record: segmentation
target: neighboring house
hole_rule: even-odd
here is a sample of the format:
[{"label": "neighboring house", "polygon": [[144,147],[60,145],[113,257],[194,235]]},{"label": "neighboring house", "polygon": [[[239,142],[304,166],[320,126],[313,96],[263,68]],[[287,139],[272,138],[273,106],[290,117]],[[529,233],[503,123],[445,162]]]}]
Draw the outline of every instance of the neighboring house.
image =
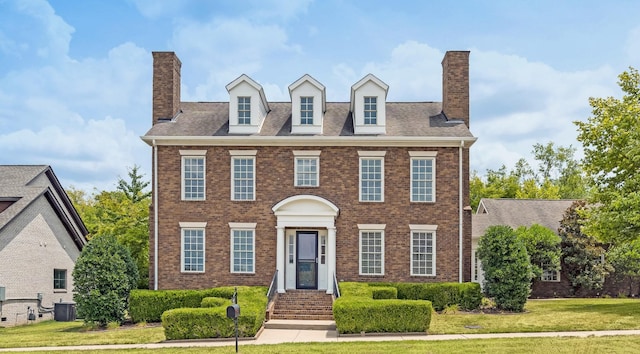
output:
[{"label": "neighboring house", "polygon": [[86,242],[87,230],[51,168],[43,165],[31,166],[0,165],[0,326],[9,326],[25,323],[29,320],[51,319],[55,302],[72,302],[73,279],[72,272],[77,258]]},{"label": "neighboring house", "polygon": [[[574,200],[511,199],[481,199],[477,211],[472,217],[473,241],[472,263],[473,269],[473,280],[482,284],[484,279],[482,269],[476,253],[479,239],[483,236],[488,227],[498,225],[505,225],[516,229],[521,226],[529,227],[534,224],[539,224],[557,233],[566,210],[573,204]],[[533,283],[531,297],[569,296],[569,283],[562,275],[562,271],[545,271],[539,279],[535,279]]]},{"label": "neighboring house", "polygon": [[443,60],[443,102],[387,102],[388,85],[369,73],[351,87],[349,102],[326,102],[325,86],[307,74],[289,85],[291,102],[269,102],[261,85],[244,74],[228,84],[229,102],[180,102],[180,61],[173,52],[154,52],[152,128],[141,138],[152,147],[153,175],[153,201],[150,216],[150,288],[155,289],[203,288],[224,285],[269,285],[274,278],[279,293],[292,289],[314,289],[333,293],[336,281],[459,282],[471,280],[471,210],[469,206],[469,148],[476,140],[469,130],[469,51],[447,52]]}]

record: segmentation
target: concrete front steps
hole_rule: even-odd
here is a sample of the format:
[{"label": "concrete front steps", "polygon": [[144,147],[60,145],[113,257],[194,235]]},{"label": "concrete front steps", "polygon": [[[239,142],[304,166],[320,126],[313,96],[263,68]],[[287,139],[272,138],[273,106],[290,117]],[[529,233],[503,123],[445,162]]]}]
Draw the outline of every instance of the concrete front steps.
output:
[{"label": "concrete front steps", "polygon": [[268,316],[268,322],[275,320],[315,321],[329,321],[333,322],[333,315],[332,311],[333,297],[331,294],[327,294],[323,291],[311,290],[287,290],[286,293],[280,293],[276,295],[274,302],[273,307]]},{"label": "concrete front steps", "polygon": [[293,330],[336,330],[336,323],[332,320],[284,320],[272,319],[264,323],[264,329],[270,329]]}]

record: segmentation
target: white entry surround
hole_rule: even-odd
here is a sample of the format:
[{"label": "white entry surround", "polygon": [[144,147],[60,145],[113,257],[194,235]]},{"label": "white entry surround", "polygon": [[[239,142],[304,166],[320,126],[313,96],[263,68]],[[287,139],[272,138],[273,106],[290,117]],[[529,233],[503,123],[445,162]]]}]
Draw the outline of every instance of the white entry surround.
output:
[{"label": "white entry surround", "polygon": [[[331,202],[321,197],[310,195],[297,195],[285,199],[276,204],[272,209],[277,219],[277,255],[276,266],[278,273],[277,291],[282,294],[288,289],[296,289],[296,258],[290,247],[290,236],[296,242],[296,231],[318,231],[318,250],[317,284],[318,290],[325,290],[329,294],[333,293],[333,277],[336,267],[336,236],[335,219],[339,214],[339,209]],[[325,243],[325,263],[322,264],[321,254],[323,239]],[[292,255],[293,263],[289,262]],[[295,252],[295,243],[292,250]]]}]

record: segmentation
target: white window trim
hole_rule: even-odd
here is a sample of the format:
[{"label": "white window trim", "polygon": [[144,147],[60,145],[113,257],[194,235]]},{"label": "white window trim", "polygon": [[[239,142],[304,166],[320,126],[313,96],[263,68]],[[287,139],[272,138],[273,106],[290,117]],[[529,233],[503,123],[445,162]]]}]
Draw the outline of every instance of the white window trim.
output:
[{"label": "white window trim", "polygon": [[545,279],[545,270],[544,266],[541,266],[542,270],[542,273],[540,277],[540,281],[543,282],[552,282],[552,283],[561,281],[561,274],[560,270],[555,270],[556,276],[557,279]]},{"label": "white window trim", "polygon": [[[207,183],[206,176],[206,150],[179,150],[181,157],[181,172],[180,170],[181,178],[181,200],[186,201],[202,201],[206,200],[206,187]],[[204,179],[203,188],[203,198],[192,199],[194,198],[187,199],[185,195],[185,168],[184,164],[187,158],[203,158],[203,181]]]},{"label": "white window trim", "polygon": [[[359,202],[366,202],[379,203],[384,202],[385,190],[385,161],[384,156],[386,155],[386,151],[358,151],[359,159],[359,178],[358,182],[359,194]],[[364,159],[371,160],[381,160],[381,193],[380,200],[362,200],[362,162]]]},{"label": "white window trim", "polygon": [[[256,249],[255,245],[256,241],[256,232],[255,230],[257,223],[233,223],[229,222],[230,232],[230,236],[229,240],[230,244],[230,273],[235,274],[255,274],[256,266]],[[243,271],[234,271],[234,231],[252,231],[253,236],[252,241],[252,249],[253,271],[249,272]]]},{"label": "white window trim", "polygon": [[[65,292],[67,291],[69,279],[68,274],[69,273],[67,269],[63,268],[54,268],[53,287],[54,292]],[[55,274],[56,276],[56,271],[61,272],[64,274],[64,280],[63,278],[64,283],[64,287],[55,287],[56,283],[56,279]]]},{"label": "white window trim", "polygon": [[[257,171],[256,160],[257,150],[229,150],[229,154],[231,155],[230,166],[230,199],[233,201],[256,201],[256,185]],[[253,179],[252,183],[253,191],[252,199],[236,199],[234,191],[235,191],[234,166],[235,159],[253,159]]]},{"label": "white window trim", "polygon": [[[426,225],[410,224],[410,255],[409,259],[410,275],[418,277],[435,277],[437,274],[437,235],[436,231],[437,229],[437,225]],[[413,241],[414,233],[417,232],[432,233],[433,241],[432,247],[433,251],[432,258],[432,274],[415,274],[413,267],[413,256],[414,250]]]},{"label": "white window trim", "polygon": [[[409,152],[410,156],[410,202],[421,203],[436,203],[436,158],[437,152],[425,151],[420,152]],[[414,200],[414,196],[413,183],[414,179],[413,168],[413,162],[416,160],[432,160],[432,199],[426,201]]]},{"label": "white window trim", "polygon": [[[294,187],[311,188],[315,188],[320,186],[320,162],[319,157],[322,151],[318,150],[293,150],[294,160]],[[298,185],[298,159],[316,160],[316,185]]]},{"label": "white window trim", "polygon": [[[180,246],[181,244],[180,253],[181,260],[180,269],[180,273],[196,273],[198,274],[205,273],[206,267],[206,229],[207,222],[179,222],[180,230]],[[185,270],[184,243],[184,230],[202,230],[203,234],[203,252],[202,256],[203,262],[203,267],[202,271]]]},{"label": "white window trim", "polygon": [[[358,224],[359,234],[358,243],[359,241],[358,250],[358,270],[360,276],[371,276],[376,277],[385,275],[385,230],[386,224]],[[365,273],[362,272],[362,232],[380,232],[381,236],[381,273],[377,274]]]}]

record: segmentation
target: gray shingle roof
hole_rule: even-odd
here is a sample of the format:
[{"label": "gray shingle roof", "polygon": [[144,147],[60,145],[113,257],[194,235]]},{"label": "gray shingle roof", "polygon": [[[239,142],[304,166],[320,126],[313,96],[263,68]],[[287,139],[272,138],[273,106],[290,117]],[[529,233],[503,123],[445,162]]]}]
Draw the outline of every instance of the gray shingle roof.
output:
[{"label": "gray shingle roof", "polygon": [[[474,137],[464,124],[447,120],[441,112],[442,105],[438,102],[386,102],[386,135],[404,137]],[[228,136],[229,102],[181,102],[181,112],[172,122],[158,123],[147,132],[145,136]],[[323,127],[323,136],[353,136],[353,124],[351,116],[349,102],[327,102],[324,116]],[[270,102],[269,106],[271,110],[266,117],[259,136],[291,136],[291,102]]]},{"label": "gray shingle roof", "polygon": [[[0,231],[37,199],[43,195],[60,200],[61,204],[51,205],[55,208],[67,208],[65,215],[69,215],[74,221],[67,219],[61,218],[62,223],[70,223],[74,222],[79,232],[73,236],[76,243],[80,250],[86,242],[86,238],[87,230],[58,181],[49,165],[0,165],[0,200],[9,200],[14,202],[0,213]],[[36,178],[44,174],[46,179]],[[77,229],[70,226],[69,231]]]},{"label": "gray shingle roof", "polygon": [[485,230],[490,226],[499,225],[506,225],[515,229],[520,226],[530,226],[534,224],[538,224],[546,227],[556,232],[559,227],[565,211],[570,207],[575,200],[552,200],[530,199],[482,199],[478,208],[478,212],[472,216],[472,232],[473,238],[478,238],[485,234]]}]

